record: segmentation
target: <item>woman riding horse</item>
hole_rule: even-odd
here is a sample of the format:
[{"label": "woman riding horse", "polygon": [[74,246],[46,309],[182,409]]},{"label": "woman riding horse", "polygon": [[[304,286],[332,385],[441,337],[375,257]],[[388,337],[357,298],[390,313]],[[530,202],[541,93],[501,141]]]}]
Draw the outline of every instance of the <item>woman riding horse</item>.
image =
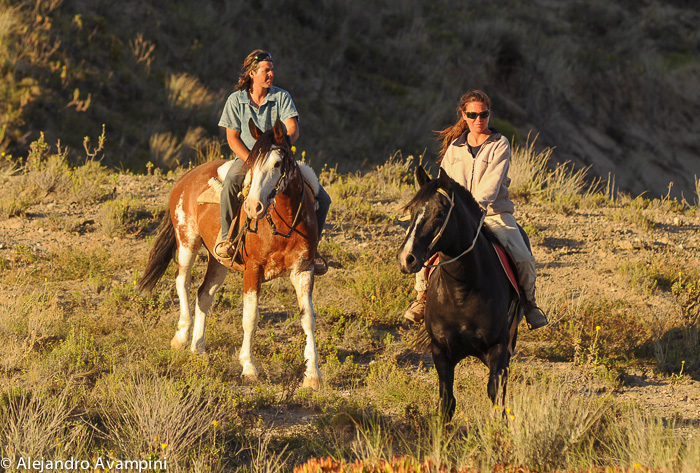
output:
[{"label": "woman riding horse", "polygon": [[[233,218],[238,214],[239,196],[248,167],[249,153],[255,144],[255,140],[249,130],[248,125],[250,118],[261,131],[271,130],[278,118],[284,125],[292,144],[299,138],[298,114],[289,92],[272,85],[274,77],[274,65],[269,52],[258,49],[250,53],[244,61],[241,74],[234,92],[227,99],[219,124],[226,129],[227,142],[236,156],[224,180],[221,195],[221,231],[214,250],[219,258],[230,259],[233,253],[229,232]],[[316,214],[318,223],[319,239],[332,200],[320,185],[316,198],[319,205]],[[314,264],[315,275],[320,275],[326,272],[327,266],[323,264]]]},{"label": "woman riding horse", "polygon": [[[508,187],[510,183],[508,176],[510,161],[510,147],[508,139],[492,128],[488,128],[491,100],[484,92],[476,89],[463,94],[457,109],[459,118],[455,124],[438,132],[438,136],[442,139],[441,166],[448,175],[471,193],[486,214],[484,224],[492,231],[514,260],[519,276],[519,283],[524,292],[526,321],[532,330],[549,324],[546,317],[536,304],[535,293],[536,270],[534,257],[523,239],[513,215],[514,205],[509,196]],[[425,296],[427,284],[426,269],[416,273],[416,299],[404,314],[407,319],[417,322],[422,320],[425,312]]]}]

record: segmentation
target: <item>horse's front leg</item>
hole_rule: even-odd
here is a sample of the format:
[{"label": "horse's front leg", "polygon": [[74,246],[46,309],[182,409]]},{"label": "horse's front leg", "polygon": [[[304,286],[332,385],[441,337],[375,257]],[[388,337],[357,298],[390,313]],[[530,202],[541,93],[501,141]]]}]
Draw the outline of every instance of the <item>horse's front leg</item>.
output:
[{"label": "horse's front leg", "polygon": [[490,348],[486,354],[487,364],[489,368],[489,379],[487,387],[488,396],[494,405],[496,404],[498,392],[501,391],[501,402],[505,405],[507,377],[510,358],[507,343],[500,343]]},{"label": "horse's front leg", "polygon": [[252,340],[257,328],[259,316],[259,293],[262,282],[262,270],[258,267],[252,267],[252,265],[243,272],[243,315],[242,322],[244,335],[239,357],[240,362],[242,366],[242,376],[245,382],[257,382],[258,378],[258,372],[253,360],[252,347]]},{"label": "horse's front leg", "polygon": [[315,340],[315,314],[312,301],[312,297],[314,282],[313,265],[311,269],[299,272],[293,272],[290,277],[296,291],[298,304],[302,315],[301,319],[302,327],[306,336],[306,344],[304,354],[306,362],[306,369],[303,383],[303,387],[310,387],[317,390],[320,386],[321,376],[318,364],[318,355]]},{"label": "horse's front leg", "polygon": [[452,420],[456,407],[456,401],[453,390],[454,386],[454,378],[455,364],[452,360],[448,358],[444,351],[433,342],[431,348],[433,360],[439,378],[440,412],[441,416],[446,423]]},{"label": "horse's front leg", "polygon": [[199,286],[195,307],[195,318],[192,336],[191,352],[198,354],[203,354],[205,350],[205,330],[206,316],[213,302],[215,294],[223,283],[229,270],[220,263],[210,254],[209,256],[207,269],[203,283]]}]

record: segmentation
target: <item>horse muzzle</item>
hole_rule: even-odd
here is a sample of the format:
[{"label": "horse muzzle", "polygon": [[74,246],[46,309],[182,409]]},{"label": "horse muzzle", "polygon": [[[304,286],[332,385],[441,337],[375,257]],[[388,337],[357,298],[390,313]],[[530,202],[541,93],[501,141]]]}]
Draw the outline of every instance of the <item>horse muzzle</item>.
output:
[{"label": "horse muzzle", "polygon": [[400,249],[397,255],[398,262],[402,273],[406,274],[415,273],[421,270],[423,266],[424,260],[416,255],[411,251],[407,248],[403,247],[405,248]]},{"label": "horse muzzle", "polygon": [[258,199],[252,198],[250,196],[244,200],[243,207],[245,212],[250,219],[256,219],[261,218],[265,214],[267,207],[266,203],[264,203]]}]

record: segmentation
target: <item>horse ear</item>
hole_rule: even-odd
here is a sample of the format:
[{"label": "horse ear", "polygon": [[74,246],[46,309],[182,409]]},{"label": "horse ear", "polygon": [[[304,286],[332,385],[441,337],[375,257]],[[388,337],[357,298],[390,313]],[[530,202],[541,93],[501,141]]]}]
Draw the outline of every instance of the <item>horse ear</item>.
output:
[{"label": "horse ear", "polygon": [[278,118],[276,121],[273,129],[274,133],[274,142],[279,145],[282,145],[285,141],[286,132],[286,128],[282,122]]},{"label": "horse ear", "polygon": [[449,189],[450,185],[450,178],[446,172],[443,168],[440,168],[439,171],[438,175],[438,179],[440,184],[440,187],[447,189]]},{"label": "horse ear", "polygon": [[251,134],[253,138],[257,141],[262,134],[263,133],[256,125],[252,118],[250,118],[249,121],[249,129]]},{"label": "horse ear", "polygon": [[429,176],[421,165],[418,165],[415,170],[415,179],[416,187],[419,188],[423,186],[430,180]]}]

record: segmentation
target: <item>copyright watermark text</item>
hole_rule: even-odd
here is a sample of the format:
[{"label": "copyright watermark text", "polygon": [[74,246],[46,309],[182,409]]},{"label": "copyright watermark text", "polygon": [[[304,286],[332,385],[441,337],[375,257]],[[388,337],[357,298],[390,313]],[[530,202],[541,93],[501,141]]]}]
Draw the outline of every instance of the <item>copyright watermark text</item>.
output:
[{"label": "copyright watermark text", "polygon": [[118,460],[99,457],[92,460],[81,460],[72,458],[65,460],[50,460],[42,457],[38,458],[30,457],[21,457],[17,459],[5,458],[0,459],[0,467],[6,470],[30,471],[40,473],[54,471],[160,471],[167,471],[167,459],[157,460]]}]

